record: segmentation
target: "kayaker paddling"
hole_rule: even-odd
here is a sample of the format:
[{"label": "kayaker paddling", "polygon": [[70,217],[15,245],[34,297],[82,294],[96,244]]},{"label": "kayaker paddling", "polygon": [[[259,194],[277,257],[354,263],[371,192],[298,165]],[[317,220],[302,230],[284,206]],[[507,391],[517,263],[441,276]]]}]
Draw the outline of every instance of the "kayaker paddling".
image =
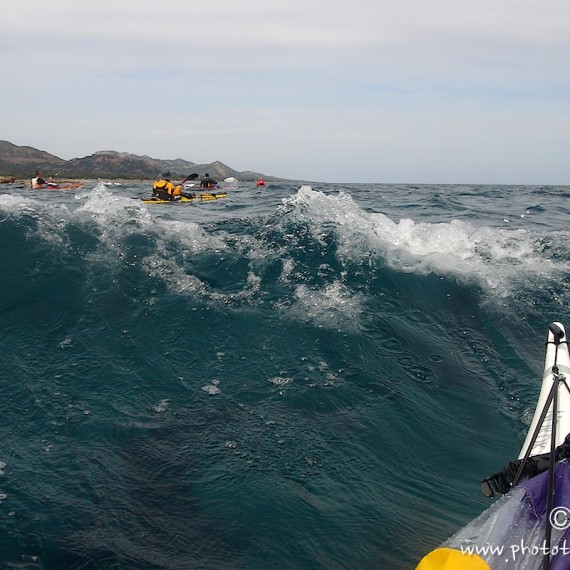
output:
[{"label": "kayaker paddling", "polygon": [[31,181],[31,187],[34,189],[40,189],[44,187],[47,183],[47,182],[41,175],[41,171],[36,169],[35,176]]},{"label": "kayaker paddling", "polygon": [[153,197],[163,200],[176,200],[181,197],[183,184],[185,180],[180,183],[181,184],[176,185],[170,180],[171,174],[168,170],[162,173],[160,178],[153,183]]}]

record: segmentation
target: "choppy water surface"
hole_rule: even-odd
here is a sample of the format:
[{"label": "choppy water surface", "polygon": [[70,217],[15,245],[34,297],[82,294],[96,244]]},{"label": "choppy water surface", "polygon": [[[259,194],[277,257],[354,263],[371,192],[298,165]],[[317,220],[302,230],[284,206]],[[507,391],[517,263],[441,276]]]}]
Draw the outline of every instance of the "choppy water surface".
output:
[{"label": "choppy water surface", "polygon": [[138,198],[149,193],[147,184],[111,185],[92,182],[77,191],[35,191],[5,184],[0,191],[1,268],[0,329],[1,336],[0,557],[4,569],[406,569],[489,504],[479,491],[479,480],[517,455],[538,394],[547,326],[553,320],[567,321],[570,296],[569,188],[563,187],[359,185],[232,185],[228,199],[202,204],[143,205]]}]

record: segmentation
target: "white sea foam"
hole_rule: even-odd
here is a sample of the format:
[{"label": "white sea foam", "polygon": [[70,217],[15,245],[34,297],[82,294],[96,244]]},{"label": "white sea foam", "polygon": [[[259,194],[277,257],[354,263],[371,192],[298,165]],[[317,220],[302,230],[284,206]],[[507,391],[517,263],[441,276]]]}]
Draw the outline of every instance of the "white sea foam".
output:
[{"label": "white sea foam", "polygon": [[405,219],[396,222],[381,213],[368,213],[361,209],[348,194],[327,195],[303,185],[296,196],[285,200],[285,210],[291,218],[305,223],[317,241],[323,242],[323,235],[334,231],[338,241],[337,256],[346,262],[368,259],[378,255],[389,265],[400,271],[422,274],[435,273],[477,282],[497,294],[508,294],[513,284],[529,275],[539,277],[559,271],[570,272],[570,264],[560,260],[555,261],[543,254],[543,243],[534,233],[521,229],[510,229],[475,226],[463,221],[454,220],[444,223],[428,223]]},{"label": "white sea foam", "polygon": [[[102,181],[92,189],[79,192],[75,195],[76,200],[80,201],[77,210],[79,219],[86,219],[95,221],[105,228],[116,228],[119,224],[125,233],[130,228],[152,225],[152,217],[139,199],[135,200],[128,196],[111,192]],[[83,214],[88,214],[87,219]]]},{"label": "white sea foam", "polygon": [[154,410],[158,413],[162,413],[166,411],[167,411],[168,407],[169,407],[170,401],[169,399],[163,399],[154,406]]},{"label": "white sea foam", "polygon": [[336,281],[323,287],[311,288],[305,285],[300,285],[295,288],[295,300],[287,312],[289,316],[299,319],[313,321],[319,326],[327,328],[336,328],[351,329],[357,326],[357,318],[363,311],[363,298],[361,294],[351,292],[349,288],[340,282]]},{"label": "white sea foam", "polygon": [[77,215],[96,222],[100,227],[99,241],[106,246],[90,255],[94,258],[105,256],[109,259],[115,258],[120,261],[124,260],[124,242],[126,237],[143,233],[153,239],[155,244],[153,253],[139,258],[136,262],[146,269],[149,276],[163,281],[173,290],[180,294],[191,293],[207,293],[207,288],[203,281],[188,271],[185,261],[189,255],[208,253],[214,255],[221,255],[229,248],[221,237],[209,234],[196,222],[151,216],[148,208],[138,200],[111,193],[102,182],[92,190],[83,192],[75,197],[86,201],[77,211]]},{"label": "white sea foam", "polygon": [[[492,227],[451,219],[443,223],[429,223],[406,218],[394,220],[382,213],[365,211],[346,191],[328,195],[304,185],[294,195],[283,200],[283,207],[267,222],[268,233],[253,231],[228,233],[218,226],[212,233],[206,224],[195,222],[195,206],[151,209],[124,191],[113,192],[103,182],[73,194],[25,195],[0,194],[0,213],[33,218],[28,231],[44,242],[53,244],[55,251],[74,251],[70,225],[85,229],[99,242],[82,253],[89,261],[120,266],[130,263],[144,267],[150,277],[161,280],[179,294],[200,295],[226,305],[254,300],[263,294],[267,267],[280,267],[284,295],[271,301],[295,318],[312,320],[320,326],[343,327],[356,323],[366,304],[365,293],[355,293],[346,275],[360,265],[369,269],[387,265],[398,271],[424,275],[429,273],[477,284],[493,295],[509,295],[520,284],[570,271],[568,240],[558,232],[540,233],[534,226],[532,231],[513,227]],[[318,269],[301,267],[293,249],[296,235],[290,234],[289,222],[300,223],[325,253],[332,252],[345,271],[323,261]],[[195,256],[210,255],[220,264],[237,265],[231,286],[219,289],[193,269]],[[140,237],[152,249],[140,250],[136,259],[132,259],[129,238]]]},{"label": "white sea foam", "polygon": [[16,213],[21,210],[27,207],[31,207],[35,202],[33,199],[18,195],[6,194],[0,194],[0,206],[3,212],[10,213]]},{"label": "white sea foam", "polygon": [[269,382],[277,386],[283,387],[293,382],[293,379],[279,376],[280,377],[269,378]]},{"label": "white sea foam", "polygon": [[217,395],[221,392],[217,385],[212,384],[203,385],[201,389],[209,395]]}]

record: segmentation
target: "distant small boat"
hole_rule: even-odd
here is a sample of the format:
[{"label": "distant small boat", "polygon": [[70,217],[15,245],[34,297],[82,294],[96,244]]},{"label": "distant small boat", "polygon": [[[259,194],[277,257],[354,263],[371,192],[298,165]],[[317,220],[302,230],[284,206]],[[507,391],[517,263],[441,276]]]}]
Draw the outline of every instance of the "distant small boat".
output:
[{"label": "distant small boat", "polygon": [[259,179],[256,183],[257,186],[260,187],[265,187],[266,185],[266,183],[264,179]]}]

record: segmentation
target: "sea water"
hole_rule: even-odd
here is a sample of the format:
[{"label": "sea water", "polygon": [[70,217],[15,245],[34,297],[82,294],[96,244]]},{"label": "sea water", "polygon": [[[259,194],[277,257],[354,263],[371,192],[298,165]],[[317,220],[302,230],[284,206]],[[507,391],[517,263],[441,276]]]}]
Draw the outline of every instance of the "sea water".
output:
[{"label": "sea water", "polygon": [[479,491],[479,481],[518,455],[538,396],[548,323],[557,320],[570,326],[569,188],[535,186],[272,184],[262,189],[246,183],[231,184],[228,198],[214,202],[146,206],[138,199],[151,193],[148,183],[105,184],[93,181],[73,191],[39,191],[9,184],[0,189],[1,280],[0,285],[0,526],[0,567],[4,569],[261,570],[406,569],[491,504]]}]

